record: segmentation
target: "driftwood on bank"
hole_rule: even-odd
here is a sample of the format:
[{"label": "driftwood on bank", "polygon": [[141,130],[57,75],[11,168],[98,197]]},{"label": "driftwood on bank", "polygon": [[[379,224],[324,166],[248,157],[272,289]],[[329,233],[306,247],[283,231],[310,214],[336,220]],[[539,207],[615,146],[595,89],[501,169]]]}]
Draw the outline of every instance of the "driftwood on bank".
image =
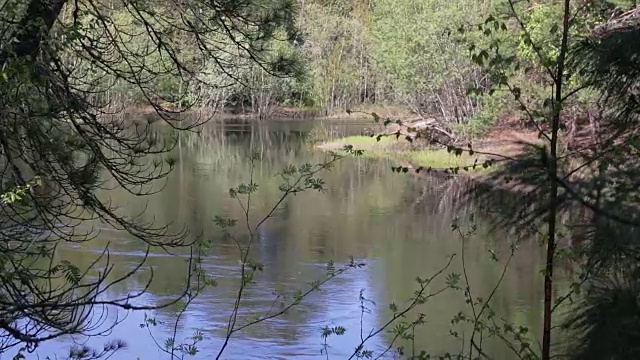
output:
[{"label": "driftwood on bank", "polygon": [[447,127],[442,125],[439,121],[434,118],[421,118],[418,119],[395,123],[392,123],[385,126],[384,134],[389,135],[394,135],[405,138],[411,141],[422,139],[432,145],[454,144],[457,138]]}]

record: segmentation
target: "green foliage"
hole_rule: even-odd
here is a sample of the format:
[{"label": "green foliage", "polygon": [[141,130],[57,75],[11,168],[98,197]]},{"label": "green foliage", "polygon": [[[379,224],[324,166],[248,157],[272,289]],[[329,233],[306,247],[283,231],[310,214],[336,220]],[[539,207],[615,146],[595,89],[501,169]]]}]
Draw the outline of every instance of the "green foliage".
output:
[{"label": "green foliage", "polygon": [[562,11],[562,7],[557,3],[540,3],[527,10],[528,16],[522,20],[526,25],[521,37],[518,50],[519,56],[531,63],[540,63],[544,66],[553,66],[553,61],[558,57],[560,38],[559,23],[561,19]]},{"label": "green foliage", "polygon": [[452,127],[466,138],[471,139],[480,138],[493,128],[504,116],[509,114],[512,110],[510,97],[503,93],[495,93],[491,95],[486,94],[475,96],[479,109],[472,118],[470,118],[466,124],[456,124]]},{"label": "green foliage", "polygon": [[315,107],[329,111],[337,111],[342,112],[347,108],[360,102],[361,92],[366,92],[368,84],[372,76],[371,71],[369,47],[370,47],[369,31],[363,19],[356,16],[349,7],[326,5],[314,1],[302,3],[299,15],[299,22],[301,30],[299,48],[305,58],[307,66],[305,80],[300,89],[307,103]]},{"label": "green foliage", "polygon": [[483,4],[462,1],[444,2],[433,1],[421,3],[410,1],[389,1],[381,0],[376,2],[374,13],[373,32],[375,38],[374,55],[375,62],[382,75],[381,80],[393,91],[389,95],[397,101],[409,103],[412,110],[432,116],[438,115],[450,123],[465,122],[475,114],[477,105],[466,98],[465,89],[470,85],[479,85],[483,80],[483,76],[465,54],[466,46],[457,39],[456,35],[447,30],[457,28],[469,22],[474,22],[486,10]]},{"label": "green foliage", "polygon": [[6,205],[22,202],[25,200],[25,197],[29,191],[36,187],[42,186],[42,180],[36,176],[30,182],[25,185],[20,186],[20,185],[8,190],[3,192],[0,196],[0,201]]},{"label": "green foliage", "polygon": [[[121,42],[128,44],[121,61],[106,66],[94,66],[84,57],[80,57],[70,48],[64,52],[67,61],[73,61],[84,80],[76,84],[87,90],[98,87],[105,91],[95,94],[95,101],[105,105],[144,103],[152,97],[162,109],[184,108],[189,105],[217,107],[227,105],[247,108],[263,117],[271,116],[273,105],[310,106],[330,112],[341,112],[358,104],[392,102],[407,105],[413,112],[443,116],[447,122],[466,121],[473,118],[482,105],[464,98],[467,85],[480,85],[486,78],[463,52],[467,46],[448,30],[478,21],[490,9],[484,4],[473,4],[466,2],[431,2],[419,5],[412,2],[379,0],[372,3],[354,1],[339,5],[318,1],[299,1],[294,19],[288,9],[292,4],[285,0],[260,9],[255,0],[235,3],[224,8],[231,14],[251,13],[256,21],[274,20],[273,26],[260,23],[266,29],[263,35],[251,27],[229,30],[238,36],[238,41],[256,50],[250,54],[228,40],[227,34],[197,24],[195,14],[188,18],[201,33],[196,36],[171,30],[171,20],[175,10],[171,5],[156,6],[147,17],[143,10],[141,16],[122,7],[105,8],[100,14],[88,8],[75,24],[64,23],[60,30],[61,36],[69,45],[86,34],[97,38],[103,30],[100,21],[102,15],[109,15],[109,29],[121,32]],[[137,75],[145,84],[143,88],[119,75],[135,68],[135,58],[144,58],[145,62]],[[151,25],[158,31],[159,39],[148,36],[145,29]],[[202,49],[206,45],[205,52],[214,51],[216,56],[204,56]],[[69,11],[65,19],[71,19],[73,14]]]}]

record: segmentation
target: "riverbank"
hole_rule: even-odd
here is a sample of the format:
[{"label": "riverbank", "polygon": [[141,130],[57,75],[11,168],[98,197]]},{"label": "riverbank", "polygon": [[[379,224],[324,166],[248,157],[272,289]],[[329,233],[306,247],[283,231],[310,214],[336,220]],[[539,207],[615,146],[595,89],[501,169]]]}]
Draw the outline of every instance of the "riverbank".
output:
[{"label": "riverbank", "polygon": [[503,130],[491,131],[482,138],[474,141],[471,147],[472,151],[457,152],[453,149],[426,147],[407,141],[404,137],[384,136],[378,140],[376,136],[353,136],[334,139],[316,144],[316,148],[325,151],[343,151],[346,145],[356,150],[363,150],[362,156],[373,158],[385,158],[396,162],[398,166],[407,168],[411,170],[424,170],[448,174],[465,174],[476,177],[488,174],[502,163],[523,153],[527,144],[534,144],[540,141],[535,132],[523,130]]},{"label": "riverbank", "polygon": [[[377,105],[364,105],[351,109],[344,109],[344,111],[335,111],[330,113],[326,111],[310,108],[287,106],[274,106],[266,111],[262,116],[262,120],[308,120],[312,119],[323,120],[342,120],[346,119],[355,120],[372,120],[371,113],[376,113],[383,117],[391,117],[395,119],[405,120],[413,117],[412,113],[404,107],[397,106]],[[261,119],[261,115],[246,108],[238,107],[230,107],[218,108],[213,107],[209,108],[194,108],[186,110],[180,114],[187,117],[191,116],[198,117],[206,116],[208,118],[220,120],[222,119],[255,120]],[[125,107],[122,111],[126,116],[138,116],[142,118],[154,118],[158,117],[156,110],[151,106],[134,106]],[[165,104],[168,110],[179,112],[178,109]]]}]

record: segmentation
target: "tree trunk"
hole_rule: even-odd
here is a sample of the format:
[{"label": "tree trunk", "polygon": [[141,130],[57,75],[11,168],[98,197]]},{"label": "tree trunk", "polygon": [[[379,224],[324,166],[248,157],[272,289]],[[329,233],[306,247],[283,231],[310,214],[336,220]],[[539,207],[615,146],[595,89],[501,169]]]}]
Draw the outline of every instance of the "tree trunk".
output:
[{"label": "tree trunk", "polygon": [[555,81],[554,107],[551,128],[550,154],[548,166],[549,198],[548,237],[546,256],[544,284],[544,312],[543,327],[542,360],[549,360],[551,357],[551,332],[552,312],[553,290],[553,271],[556,241],[556,236],[558,205],[558,183],[557,179],[558,173],[558,139],[562,108],[564,68],[568,44],[568,36],[570,24],[569,19],[571,14],[570,4],[570,0],[564,0],[563,31]]}]

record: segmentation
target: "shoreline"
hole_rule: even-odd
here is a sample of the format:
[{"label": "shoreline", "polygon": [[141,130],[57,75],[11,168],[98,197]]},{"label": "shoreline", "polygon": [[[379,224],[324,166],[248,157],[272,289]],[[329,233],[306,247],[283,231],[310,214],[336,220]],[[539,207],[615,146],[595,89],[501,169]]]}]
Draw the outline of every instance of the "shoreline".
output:
[{"label": "shoreline", "polygon": [[[344,152],[344,146],[352,146],[352,150],[364,150],[362,156],[370,158],[387,159],[392,161],[402,168],[407,168],[409,172],[417,175],[431,173],[450,176],[464,176],[472,178],[482,178],[491,173],[501,161],[516,157],[524,152],[527,143],[534,144],[539,141],[535,132],[523,130],[495,130],[480,138],[475,140],[472,147],[473,155],[466,151],[461,154],[457,155],[443,147],[437,148],[416,146],[402,137],[386,136],[377,141],[375,136],[353,136],[342,138],[338,138],[316,143],[314,147],[322,151],[329,151]],[[492,166],[483,166],[483,164],[491,162]]]},{"label": "shoreline", "polygon": [[[351,145],[354,150],[364,150],[363,157],[392,160],[399,167],[415,175],[427,175],[462,176],[478,179],[485,177],[507,158],[512,158],[522,154],[526,144],[534,144],[539,142],[537,132],[512,126],[497,126],[482,137],[473,140],[473,156],[466,150],[459,156],[443,147],[439,148],[420,146],[406,140],[406,125],[398,128],[402,135],[397,140],[395,136],[385,136],[376,142],[376,136],[360,135],[316,141],[312,146],[318,150],[344,152],[344,146]],[[359,107],[349,111],[323,115],[318,110],[298,107],[275,106],[269,117],[261,121],[306,121],[310,120],[329,121],[370,121],[375,127],[372,113],[376,113],[381,118],[388,118],[401,121],[416,122],[415,116],[404,108],[388,106],[384,107],[369,105]],[[194,108],[177,115],[186,116],[206,113],[215,121],[233,120],[260,121],[259,114],[236,108]],[[131,116],[140,116],[149,120],[158,116],[154,108],[150,106],[132,106],[122,109],[122,113]],[[486,161],[491,161],[492,166],[482,166]],[[428,119],[416,120],[422,122]]]},{"label": "shoreline", "polygon": [[[265,121],[275,120],[279,121],[322,120],[373,120],[371,113],[374,112],[403,120],[411,117],[410,113],[404,108],[392,106],[363,106],[350,110],[346,110],[339,112],[327,113],[324,111],[310,108],[281,106],[275,106],[270,110],[268,115],[261,120]],[[186,116],[200,116],[204,113],[216,120],[230,119],[233,120],[260,120],[260,114],[255,112],[245,110],[235,107],[227,107],[223,108],[192,108],[180,113],[177,108],[175,115]],[[155,109],[151,106],[130,105],[132,106],[124,106],[117,111],[128,116],[139,116],[147,118],[157,117],[158,115]],[[175,109],[167,108],[172,111]]]}]

